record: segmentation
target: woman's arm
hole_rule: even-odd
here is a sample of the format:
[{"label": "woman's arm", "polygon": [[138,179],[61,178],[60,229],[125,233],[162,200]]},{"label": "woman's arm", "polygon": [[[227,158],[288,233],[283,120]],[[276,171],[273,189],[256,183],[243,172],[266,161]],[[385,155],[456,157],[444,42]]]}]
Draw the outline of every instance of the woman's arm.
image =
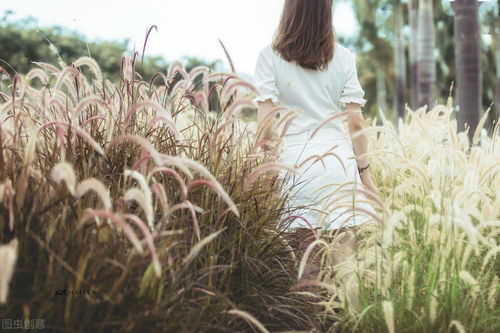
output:
[{"label": "woman's arm", "polygon": [[[364,118],[361,109],[360,104],[354,103],[346,103],[346,111],[348,112],[347,119],[349,131],[352,139],[353,149],[357,157],[357,163],[359,168],[367,167],[368,161],[366,156],[361,156],[368,152],[368,142],[366,134],[363,133],[353,138],[354,134],[360,131],[364,128]],[[378,194],[379,192],[371,177],[368,168],[360,175],[363,184],[371,191]]]},{"label": "woman's arm", "polygon": [[[273,136],[275,129],[274,120],[274,116],[268,121],[272,122],[264,129],[264,125],[263,121],[269,113],[279,105],[278,103],[274,103],[271,99],[267,99],[266,101],[262,102],[258,102],[257,117],[257,127],[258,131],[265,129],[260,139],[263,140],[267,140],[271,141],[274,137]],[[269,150],[271,145],[264,145],[264,150]]]},{"label": "woman's arm", "polygon": [[[361,134],[354,138],[352,138],[353,135],[364,128],[364,118],[361,109],[360,105],[356,103],[346,103],[346,111],[348,112],[347,119],[348,126],[350,135],[352,139],[354,151],[357,156],[367,153],[368,149],[368,145],[367,138],[365,134]],[[357,159],[358,167],[362,168],[366,166],[368,162],[366,157],[358,157]]]}]

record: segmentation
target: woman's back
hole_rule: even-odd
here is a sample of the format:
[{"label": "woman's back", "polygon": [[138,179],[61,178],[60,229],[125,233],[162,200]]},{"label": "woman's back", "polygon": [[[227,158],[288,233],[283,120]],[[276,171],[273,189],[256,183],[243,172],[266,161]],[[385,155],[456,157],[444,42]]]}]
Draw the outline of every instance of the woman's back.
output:
[{"label": "woman's back", "polygon": [[[353,102],[364,105],[366,101],[363,97],[364,92],[359,83],[357,76],[355,56],[351,51],[338,43],[335,43],[334,55],[327,68],[323,71],[304,68],[293,62],[286,61],[275,51],[270,44],[261,50],[257,61],[254,78],[255,85],[261,95],[254,100],[263,101],[270,99],[274,102],[278,102],[283,106],[298,111],[300,115],[292,122],[286,136],[292,136],[302,134],[307,131],[311,131],[330,115],[340,112],[341,107],[346,103]],[[341,123],[342,119],[338,118],[328,123],[325,127],[336,131],[331,133],[332,137],[349,135]]]}]

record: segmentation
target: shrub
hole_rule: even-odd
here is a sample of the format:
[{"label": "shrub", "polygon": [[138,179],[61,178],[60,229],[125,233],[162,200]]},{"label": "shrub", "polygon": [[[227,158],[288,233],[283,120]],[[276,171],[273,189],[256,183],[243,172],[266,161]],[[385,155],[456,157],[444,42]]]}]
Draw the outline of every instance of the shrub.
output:
[{"label": "shrub", "polygon": [[[51,331],[110,332],[176,332],[241,331],[264,325],[265,329],[303,329],[317,325],[313,310],[305,296],[291,289],[296,275],[294,255],[282,235],[287,223],[276,225],[285,211],[286,196],[281,189],[281,181],[269,173],[279,167],[260,148],[261,142],[254,123],[244,123],[239,116],[243,107],[253,107],[248,93],[253,87],[233,75],[217,73],[200,66],[187,73],[180,63],[174,63],[166,74],[159,73],[146,83],[135,71],[135,58],[122,58],[121,81],[115,84],[103,78],[99,67],[93,59],[83,57],[62,69],[42,62],[25,75],[15,75],[10,83],[11,94],[0,95],[0,242],[17,241],[17,259],[1,263],[15,269],[12,283],[0,284],[0,290],[8,291],[8,300],[0,309],[1,318],[43,318],[45,327]],[[209,101],[214,94],[220,97],[219,113],[209,110]],[[7,282],[7,270],[2,270],[0,274]]]}]

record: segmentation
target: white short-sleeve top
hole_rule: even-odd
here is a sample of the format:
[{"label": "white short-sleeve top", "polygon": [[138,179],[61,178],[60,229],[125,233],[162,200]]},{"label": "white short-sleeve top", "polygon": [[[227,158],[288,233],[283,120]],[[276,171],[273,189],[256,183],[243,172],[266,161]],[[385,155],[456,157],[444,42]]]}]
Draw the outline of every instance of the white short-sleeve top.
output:
[{"label": "white short-sleeve top", "polygon": [[[292,121],[286,135],[302,134],[313,129],[328,117],[341,111],[345,104],[351,102],[365,106],[364,91],[359,82],[356,67],[356,57],[350,50],[338,43],[335,43],[334,57],[325,71],[306,69],[294,62],[289,62],[283,59],[269,44],[260,51],[255,68],[254,79],[254,84],[259,93],[254,102],[264,101],[270,99],[274,102],[278,102],[284,107],[298,111],[300,115]],[[347,133],[341,117],[327,123],[322,128],[331,128],[337,131],[331,135],[345,136]]]}]

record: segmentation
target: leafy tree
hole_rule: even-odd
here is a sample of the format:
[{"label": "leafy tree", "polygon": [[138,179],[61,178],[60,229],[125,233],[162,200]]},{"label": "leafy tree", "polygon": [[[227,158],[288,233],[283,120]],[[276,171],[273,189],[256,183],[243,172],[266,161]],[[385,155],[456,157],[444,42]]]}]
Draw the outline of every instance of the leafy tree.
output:
[{"label": "leafy tree", "polygon": [[[398,105],[395,98],[401,98],[400,93],[396,93],[396,82],[401,82],[401,73],[398,72],[396,64],[400,66],[401,59],[397,60],[397,53],[400,57],[402,52],[396,52],[398,41],[398,36],[403,31],[403,36],[408,43],[405,52],[409,57],[406,70],[410,84],[406,89],[405,100],[412,108],[419,106],[416,101],[417,49],[418,44],[415,33],[419,0],[355,0],[351,2],[358,22],[360,26],[359,36],[340,40],[349,46],[357,49],[358,71],[361,83],[366,92],[366,97],[368,101],[367,108],[370,113],[377,114],[377,106],[385,104],[380,101],[376,103],[377,90],[381,87],[380,80],[381,74],[377,75],[377,71],[381,71],[386,88],[387,103],[395,106],[393,112],[397,115]],[[449,95],[452,83],[456,81],[456,74],[454,32],[454,14],[449,2],[438,0],[432,0],[433,18],[436,42],[432,52],[436,64],[435,71],[436,85],[434,95],[436,100],[444,103],[444,98]],[[500,51],[497,51],[499,60],[495,61],[495,48],[500,49],[499,43],[500,37],[495,37],[495,31],[500,32],[499,13],[500,4],[489,2],[482,4],[479,13],[479,18],[481,33],[491,33],[493,43],[481,43],[481,60],[484,69],[488,68],[492,70],[483,70],[482,110],[487,109],[495,99],[495,95],[500,96],[500,69],[494,70],[500,62]],[[396,29],[398,7],[402,5],[408,6],[408,10],[403,13],[404,27]],[[490,123],[498,117],[498,110],[496,114],[491,113],[490,118]],[[499,78],[497,82],[496,71]],[[387,113],[391,110],[383,110]]]},{"label": "leafy tree", "polygon": [[[4,67],[11,75],[16,72],[25,73],[33,66],[32,62],[41,62],[56,63],[61,60],[66,63],[70,63],[83,56],[90,56],[97,61],[103,72],[110,80],[118,80],[121,64],[121,59],[124,54],[132,55],[133,51],[128,48],[129,40],[117,41],[88,41],[85,36],[77,32],[68,30],[59,26],[37,28],[38,24],[37,20],[32,17],[18,20],[10,20],[11,12],[7,11],[0,20],[0,66]],[[143,66],[137,66],[137,69],[144,78],[151,78],[156,72],[166,72],[168,65],[167,61],[159,56],[145,56]],[[199,64],[214,68],[218,61],[208,62],[196,57],[186,56],[181,60],[188,71]],[[136,63],[141,64],[140,55]]]}]

